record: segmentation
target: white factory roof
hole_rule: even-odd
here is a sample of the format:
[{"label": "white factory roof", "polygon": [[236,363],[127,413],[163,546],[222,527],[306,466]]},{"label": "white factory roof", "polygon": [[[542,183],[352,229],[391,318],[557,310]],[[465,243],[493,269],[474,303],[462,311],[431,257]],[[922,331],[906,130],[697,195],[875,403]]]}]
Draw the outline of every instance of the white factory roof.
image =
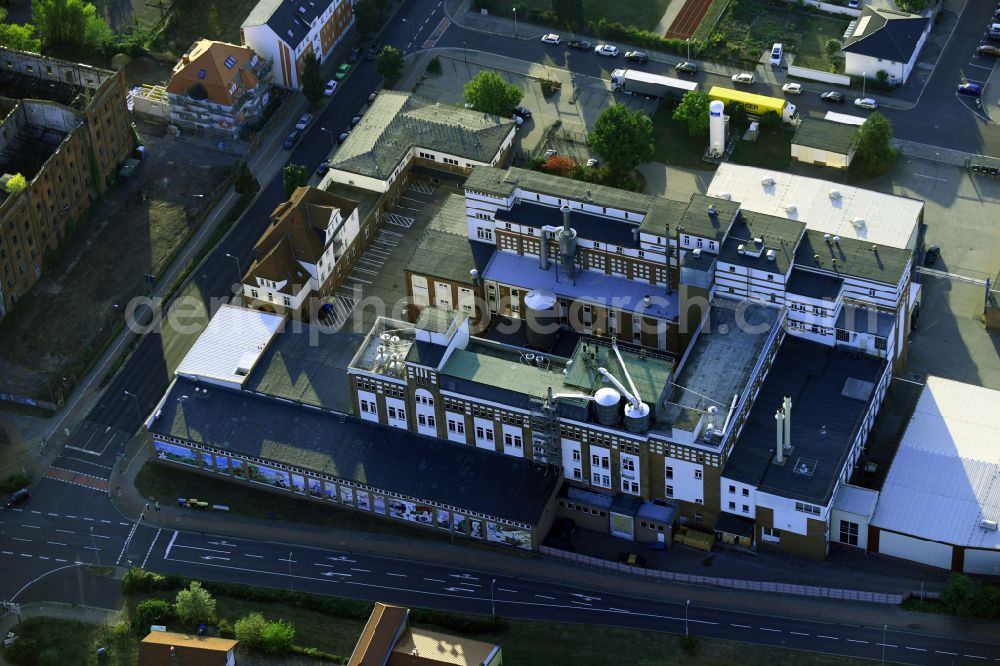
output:
[{"label": "white factory roof", "polygon": [[208,381],[240,387],[282,324],[283,316],[231,305],[223,305],[216,313],[175,371],[176,375],[204,379]]},{"label": "white factory roof", "polygon": [[728,198],[740,203],[742,209],[801,221],[811,230],[897,248],[915,249],[919,224],[924,205],[922,201],[863,189],[823,180],[752,167],[724,163],[719,166],[706,194],[710,196]]},{"label": "white factory roof", "polygon": [[1000,531],[981,527],[981,520],[1000,521],[1000,391],[929,376],[891,466],[871,524],[881,528],[930,540],[976,548],[1000,548]]}]

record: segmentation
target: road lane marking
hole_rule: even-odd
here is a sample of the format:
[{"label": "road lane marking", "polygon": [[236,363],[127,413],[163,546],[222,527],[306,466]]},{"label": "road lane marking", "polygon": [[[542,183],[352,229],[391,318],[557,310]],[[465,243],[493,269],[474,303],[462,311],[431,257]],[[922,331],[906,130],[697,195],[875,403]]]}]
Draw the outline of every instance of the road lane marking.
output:
[{"label": "road lane marking", "polygon": [[96,551],[100,551],[102,549],[94,547],[90,546],[85,546],[84,549]]},{"label": "road lane marking", "polygon": [[145,569],[146,564],[155,545],[160,535],[162,528],[158,529],[141,564],[141,568]]},{"label": "road lane marking", "polygon": [[106,524],[111,524],[111,521],[109,520],[103,520],[103,519],[99,522]]},{"label": "road lane marking", "polygon": [[935,650],[935,653],[940,654],[952,656],[957,656],[957,654],[958,653],[945,651]]},{"label": "road lane marking", "polygon": [[877,646],[895,648],[899,646],[891,644],[876,643]]},{"label": "road lane marking", "polygon": [[905,649],[916,651],[926,652],[927,651],[925,648],[915,647],[905,646]]},{"label": "road lane marking", "polygon": [[592,604],[585,602],[575,600],[571,600],[570,603],[575,604],[576,604],[588,607],[592,607]]},{"label": "road lane marking", "polygon": [[984,660],[987,658],[986,657],[974,655],[966,654],[962,656],[967,658],[980,659]]},{"label": "road lane marking", "polygon": [[48,516],[54,517],[58,517],[59,515],[59,514],[49,512],[51,513],[47,513]]},{"label": "road lane marking", "polygon": [[[290,559],[291,558],[278,558],[278,561],[286,562],[290,563],[288,564],[298,563],[298,561]],[[226,552],[224,551],[216,551],[219,552]]]},{"label": "road lane marking", "polygon": [[628,613],[628,611],[624,609],[612,608],[607,609],[612,612],[624,613]]},{"label": "road lane marking", "polygon": [[21,553],[20,556],[28,558],[32,558],[32,555],[30,554]]},{"label": "road lane marking", "polygon": [[314,563],[315,566],[324,567],[333,568],[334,565],[327,564],[323,563]]},{"label": "road lane marking", "polygon": [[12,555],[14,554],[12,551],[2,550],[4,551],[0,551],[3,554],[8,555]]},{"label": "road lane marking", "polygon": [[86,521],[91,522],[95,519],[88,517],[84,517],[83,520]]},{"label": "road lane marking", "polygon": [[[182,548],[187,549],[198,550],[208,552],[220,553],[225,554],[231,554],[230,551],[198,547],[179,544],[174,544],[172,540],[170,545],[177,548]],[[280,561],[286,561],[285,559]]]},{"label": "road lane marking", "polygon": [[782,631],[779,629],[763,627],[760,627],[760,630],[763,631],[774,632],[779,633]]},{"label": "road lane marking", "polygon": [[164,559],[168,559],[171,551],[173,547],[178,535],[178,531],[175,530],[173,536],[169,542],[164,555]]},{"label": "road lane marking", "polygon": [[496,588],[499,590],[504,592],[513,593],[517,593],[517,590],[515,590],[504,588]]},{"label": "road lane marking", "polygon": [[75,534],[75,532],[71,530],[59,529],[54,530],[61,533],[71,534]]},{"label": "road lane marking", "polygon": [[77,519],[77,516],[73,515],[71,515],[67,514],[66,517],[72,519]]},{"label": "road lane marking", "polygon": [[431,582],[444,583],[445,581],[440,579],[432,578],[424,578],[423,580]]},{"label": "road lane marking", "polygon": [[247,557],[261,559],[264,557],[261,555],[252,554],[246,553],[248,554],[243,554]]},{"label": "road lane marking", "polygon": [[731,626],[739,628],[750,629],[751,627],[750,625],[746,625],[740,624],[731,623]]},{"label": "road lane marking", "polygon": [[21,527],[35,529],[41,529],[40,526],[38,526],[22,524]]},{"label": "road lane marking", "polygon": [[93,534],[92,536],[95,538],[109,539],[113,537],[107,535],[103,535]]},{"label": "road lane marking", "polygon": [[864,644],[868,644],[868,641],[855,639],[846,638],[845,640],[848,642],[859,643]]},{"label": "road lane marking", "polygon": [[394,573],[390,572],[386,572],[385,576],[386,574],[387,576],[402,577],[407,577],[406,575],[402,574]]},{"label": "road lane marking", "polygon": [[359,572],[363,572],[367,573],[371,571],[367,569],[355,568],[352,567],[351,570],[354,571]]},{"label": "road lane marking", "polygon": [[68,561],[65,559],[57,558],[56,557],[54,561],[62,563],[66,563]]},{"label": "road lane marking", "polygon": [[122,526],[127,526],[131,523],[125,522],[119,522],[119,525]]},{"label": "road lane marking", "polygon": [[834,640],[838,640],[840,638],[831,636],[821,635],[817,634],[816,637],[818,638]]},{"label": "road lane marking", "polygon": [[[42,556],[40,555],[39,554],[38,559],[43,560],[49,560],[50,558],[46,556]],[[968,656],[967,654],[966,656]]]},{"label": "road lane marking", "polygon": [[62,546],[66,546],[67,544],[59,542],[55,542],[49,541],[47,543],[50,545]]},{"label": "road lane marking", "polygon": [[789,631],[789,633],[793,635],[806,636],[810,636],[810,634],[808,633],[799,632],[793,631]]},{"label": "road lane marking", "polygon": [[12,537],[12,539],[16,541],[29,542],[32,540],[30,539],[20,538],[16,537]]},{"label": "road lane marking", "polygon": [[542,598],[550,600],[554,600],[556,598],[554,597],[538,594],[533,595],[538,598]]}]

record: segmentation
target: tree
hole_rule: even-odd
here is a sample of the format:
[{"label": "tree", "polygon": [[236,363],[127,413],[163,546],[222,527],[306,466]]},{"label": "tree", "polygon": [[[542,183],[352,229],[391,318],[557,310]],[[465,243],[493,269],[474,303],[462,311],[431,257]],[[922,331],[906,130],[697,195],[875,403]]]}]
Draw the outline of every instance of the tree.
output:
[{"label": "tree", "polygon": [[10,194],[14,194],[22,191],[26,188],[27,182],[25,177],[20,173],[15,173],[7,182],[5,186],[6,191]]},{"label": "tree", "polygon": [[286,199],[290,198],[294,192],[298,187],[306,185],[308,179],[309,173],[305,165],[290,164],[284,167],[282,172],[284,189]]},{"label": "tree", "polygon": [[552,11],[561,22],[571,29],[574,29],[584,24],[584,9],[583,0],[551,0]]},{"label": "tree", "polygon": [[94,5],[83,0],[32,0],[32,14],[43,46],[50,46],[63,44],[98,49],[106,45],[110,40],[112,33],[105,20],[98,14]]},{"label": "tree", "polygon": [[894,162],[897,156],[897,151],[891,147],[892,131],[891,122],[879,112],[873,112],[855,133],[856,151],[851,165],[864,172],[873,174],[879,173],[889,168]]},{"label": "tree", "polygon": [[354,9],[357,29],[360,34],[367,36],[374,34],[380,25],[382,17],[380,9],[376,5],[375,0],[357,0]]},{"label": "tree", "polygon": [[175,605],[177,615],[181,621],[190,624],[208,623],[214,621],[216,601],[208,591],[203,588],[200,582],[192,581],[188,589],[180,590],[177,595]]},{"label": "tree", "polygon": [[942,592],[941,599],[950,612],[962,616],[969,616],[975,593],[974,584],[971,578],[963,574],[952,574],[949,578],[947,588]]},{"label": "tree", "polygon": [[654,152],[653,125],[650,117],[623,104],[616,104],[600,113],[589,136],[589,146],[605,159],[607,169],[606,173],[610,183],[627,183],[633,181],[633,173],[637,164],[651,160]]},{"label": "tree", "polygon": [[888,86],[890,75],[886,70],[878,70],[875,77],[877,82],[884,87]]},{"label": "tree", "polygon": [[474,110],[506,118],[510,117],[512,111],[521,101],[523,93],[519,87],[508,82],[497,72],[482,70],[474,78],[465,84],[463,90],[465,100]]},{"label": "tree", "polygon": [[258,184],[246,161],[242,160],[237,164],[235,173],[233,177],[234,188],[237,193],[246,194],[256,192],[259,188]]},{"label": "tree", "polygon": [[264,651],[275,655],[288,653],[292,647],[295,635],[295,630],[294,626],[283,620],[268,622],[264,629],[261,637]]},{"label": "tree", "polygon": [[235,623],[234,627],[236,639],[242,644],[253,649],[259,649],[263,647],[263,636],[267,623],[262,614],[258,612],[253,612],[241,618]]},{"label": "tree", "polygon": [[550,157],[540,165],[540,169],[551,174],[562,176],[567,176],[577,166],[574,160],[566,156],[555,154]]},{"label": "tree", "polygon": [[302,87],[303,93],[306,98],[311,104],[315,104],[323,99],[325,85],[320,70],[320,64],[318,59],[314,52],[309,52],[305,57],[303,62],[302,81]]},{"label": "tree", "polygon": [[709,108],[710,100],[706,92],[695,90],[685,92],[672,117],[686,126],[691,136],[707,135],[709,131]]},{"label": "tree", "polygon": [[4,8],[0,8],[0,46],[15,50],[35,52],[39,52],[41,47],[41,41],[34,37],[35,27],[30,24],[21,25],[4,23],[8,11]]},{"label": "tree", "polygon": [[144,634],[148,632],[150,625],[161,625],[165,624],[175,616],[173,605],[166,601],[161,599],[148,599],[138,604],[132,617],[132,626],[137,631]]},{"label": "tree", "polygon": [[386,87],[390,87],[394,86],[401,76],[405,66],[405,62],[402,52],[395,48],[387,45],[380,51],[376,57],[376,71],[384,78]]},{"label": "tree", "polygon": [[841,49],[841,45],[840,41],[834,38],[831,38],[826,41],[824,45],[824,49],[827,56],[830,59],[834,58]]}]

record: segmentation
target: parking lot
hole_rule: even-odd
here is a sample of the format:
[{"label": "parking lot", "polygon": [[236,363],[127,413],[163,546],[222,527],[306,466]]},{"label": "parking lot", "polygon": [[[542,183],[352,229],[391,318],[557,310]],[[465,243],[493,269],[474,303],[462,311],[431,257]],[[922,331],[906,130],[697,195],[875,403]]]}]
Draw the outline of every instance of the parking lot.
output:
[{"label": "parking lot", "polygon": [[403,319],[406,293],[404,278],[404,271],[418,241],[427,225],[449,193],[461,190],[455,181],[442,180],[436,183],[433,175],[413,172],[402,195],[379,229],[375,239],[358,259],[338,290],[327,300],[334,308],[321,318],[321,325],[330,330],[364,334],[368,332],[378,316],[388,316]]}]

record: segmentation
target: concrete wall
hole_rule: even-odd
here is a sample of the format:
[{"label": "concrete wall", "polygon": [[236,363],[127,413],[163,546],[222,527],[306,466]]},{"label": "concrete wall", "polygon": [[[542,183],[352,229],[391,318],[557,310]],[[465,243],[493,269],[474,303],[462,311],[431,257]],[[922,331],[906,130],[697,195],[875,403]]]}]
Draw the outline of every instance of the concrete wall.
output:
[{"label": "concrete wall", "polygon": [[[832,73],[793,65],[789,65],[787,69],[787,73],[789,77],[811,80],[845,86],[850,86],[851,80],[849,76]],[[858,10],[850,10],[855,12]]]},{"label": "concrete wall", "polygon": [[878,549],[879,553],[944,569],[951,569],[953,552],[952,545],[921,539],[883,530],[879,530]]}]

